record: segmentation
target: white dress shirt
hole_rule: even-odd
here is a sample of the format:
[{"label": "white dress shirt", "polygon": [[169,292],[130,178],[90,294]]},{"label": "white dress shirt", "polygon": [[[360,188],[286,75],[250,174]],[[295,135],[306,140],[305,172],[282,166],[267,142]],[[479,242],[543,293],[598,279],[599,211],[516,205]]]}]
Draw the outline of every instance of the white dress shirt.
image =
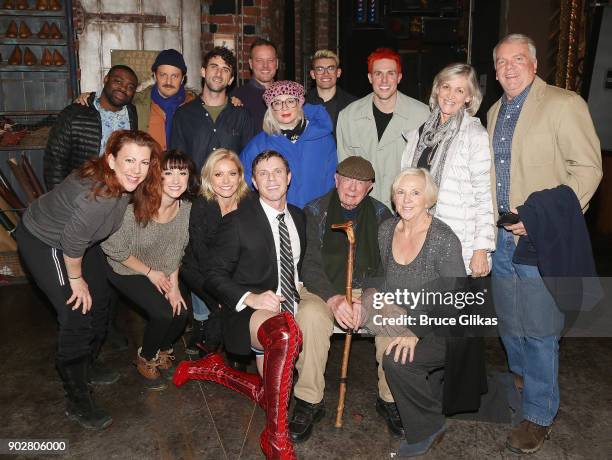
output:
[{"label": "white dress shirt", "polygon": [[[278,215],[284,213],[285,215],[284,220],[287,226],[290,239],[291,247],[293,257],[296,292],[300,291],[302,284],[299,280],[297,265],[298,266],[301,250],[301,246],[298,231],[286,204],[284,211],[279,211],[267,204],[260,198],[260,203],[265,213],[271,228],[275,246],[277,269],[277,274],[278,284],[275,293],[280,296],[281,291],[281,287],[280,283],[281,277],[280,273],[281,269],[280,262],[280,240]],[[237,311],[241,311],[247,306],[244,301],[251,292],[247,291],[241,298],[235,307]],[[297,313],[297,302],[294,302],[295,310]]]}]

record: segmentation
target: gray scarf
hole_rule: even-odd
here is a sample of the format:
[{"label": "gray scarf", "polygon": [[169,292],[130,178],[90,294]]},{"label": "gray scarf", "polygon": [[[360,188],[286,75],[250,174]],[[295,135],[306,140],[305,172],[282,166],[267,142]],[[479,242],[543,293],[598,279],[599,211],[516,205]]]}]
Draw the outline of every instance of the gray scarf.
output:
[{"label": "gray scarf", "polygon": [[412,167],[417,167],[418,162],[425,148],[430,147],[432,150],[431,159],[428,163],[430,167],[430,172],[439,188],[448,151],[450,145],[459,131],[465,111],[462,107],[456,114],[444,123],[440,125],[440,109],[438,105],[432,111],[429,117],[424,124],[413,158]]}]

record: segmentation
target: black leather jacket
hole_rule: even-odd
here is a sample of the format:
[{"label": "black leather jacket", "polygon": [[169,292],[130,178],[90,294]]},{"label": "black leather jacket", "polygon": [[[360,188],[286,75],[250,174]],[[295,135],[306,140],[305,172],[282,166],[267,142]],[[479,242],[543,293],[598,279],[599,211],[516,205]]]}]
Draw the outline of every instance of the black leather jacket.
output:
[{"label": "black leather jacket", "polygon": [[[93,92],[88,99],[89,106],[85,106],[74,103],[63,109],[50,133],[45,151],[44,162],[44,178],[48,191],[61,182],[75,169],[81,166],[86,160],[98,156],[102,135],[101,116],[92,104],[96,96]],[[131,128],[135,130],[138,126],[136,110],[132,103],[127,105]]]}]

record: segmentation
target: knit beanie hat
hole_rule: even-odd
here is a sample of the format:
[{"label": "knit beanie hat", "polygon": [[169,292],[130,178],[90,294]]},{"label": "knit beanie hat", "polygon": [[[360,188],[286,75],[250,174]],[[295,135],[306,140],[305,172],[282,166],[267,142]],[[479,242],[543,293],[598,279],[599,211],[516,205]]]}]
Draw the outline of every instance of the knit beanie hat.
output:
[{"label": "knit beanie hat", "polygon": [[169,65],[178,68],[185,74],[187,73],[187,68],[182,54],[174,49],[168,49],[160,52],[157,56],[154,63],[151,68],[154,73],[160,65]]}]

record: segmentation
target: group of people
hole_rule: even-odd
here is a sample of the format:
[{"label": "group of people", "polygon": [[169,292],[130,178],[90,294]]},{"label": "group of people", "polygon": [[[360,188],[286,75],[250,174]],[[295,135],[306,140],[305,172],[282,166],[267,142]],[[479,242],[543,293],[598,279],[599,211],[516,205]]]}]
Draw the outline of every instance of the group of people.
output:
[{"label": "group of people", "polygon": [[[115,301],[114,288],[143,310],[148,320],[134,363],[146,389],[161,390],[171,378],[178,387],[193,378],[216,382],[247,395],[267,413],[260,444],[267,458],[295,458],[293,443],[306,441],[324,415],[325,370],[335,323],[345,329],[364,329],[374,335],[378,370],[377,412],[384,418],[392,435],[402,438],[398,455],[420,456],[441,440],[446,430],[445,415],[476,411],[486,387],[482,340],[452,336],[431,325],[404,326],[400,321],[376,322],[377,315],[387,318],[440,314],[440,306],[403,304],[398,300],[377,305],[374,299],[381,293],[432,288],[451,291],[464,288],[461,279],[488,276],[519,281],[495,290],[497,315],[522,333],[501,336],[522,402],[522,421],[510,431],[506,447],[517,453],[537,452],[549,434],[559,405],[558,346],[564,318],[535,267],[512,260],[519,238],[528,235],[517,208],[534,192],[563,185],[570,186],[584,211],[601,178],[601,152],[586,104],[577,94],[548,85],[537,76],[536,50],[531,38],[516,33],[503,38],[493,50],[493,63],[504,94],[489,111],[486,130],[475,116],[483,99],[475,70],[469,64],[449,64],[435,76],[428,106],[397,91],[402,77],[401,58],[395,51],[380,47],[367,58],[372,93],[358,100],[336,86],[341,73],[337,55],[324,49],[314,54],[310,74],[316,85],[307,94],[300,83],[274,80],[278,64],[275,44],[261,38],[253,43],[249,63],[254,76],[243,86],[228,94],[237,69],[233,52],[219,46],[206,53],[202,62],[203,91],[199,96],[186,89],[186,64],[177,50],[162,50],[152,67],[154,85],[137,93],[138,78],[128,66],[111,67],[100,93],[85,94],[61,113],[50,134],[45,159],[45,180],[50,191],[28,207],[17,233],[20,252],[35,281],[56,308],[59,325],[57,366],[66,391],[66,415],[88,429],[106,428],[113,419],[95,403],[89,384],[116,382],[116,371],[95,364]],[[173,348],[188,322],[188,304],[192,307],[195,340],[204,350],[212,341],[205,330],[215,321],[224,350],[235,355],[255,355],[257,374],[231,366],[215,349],[199,360],[177,363]],[[345,298],[348,240],[331,226],[352,220],[356,238],[352,279],[352,304]],[[525,298],[520,281],[530,281],[530,295]],[[287,414],[292,391],[296,400],[293,415]],[[537,327],[541,317],[548,318],[545,334]],[[498,217],[516,216],[496,225]]]}]

